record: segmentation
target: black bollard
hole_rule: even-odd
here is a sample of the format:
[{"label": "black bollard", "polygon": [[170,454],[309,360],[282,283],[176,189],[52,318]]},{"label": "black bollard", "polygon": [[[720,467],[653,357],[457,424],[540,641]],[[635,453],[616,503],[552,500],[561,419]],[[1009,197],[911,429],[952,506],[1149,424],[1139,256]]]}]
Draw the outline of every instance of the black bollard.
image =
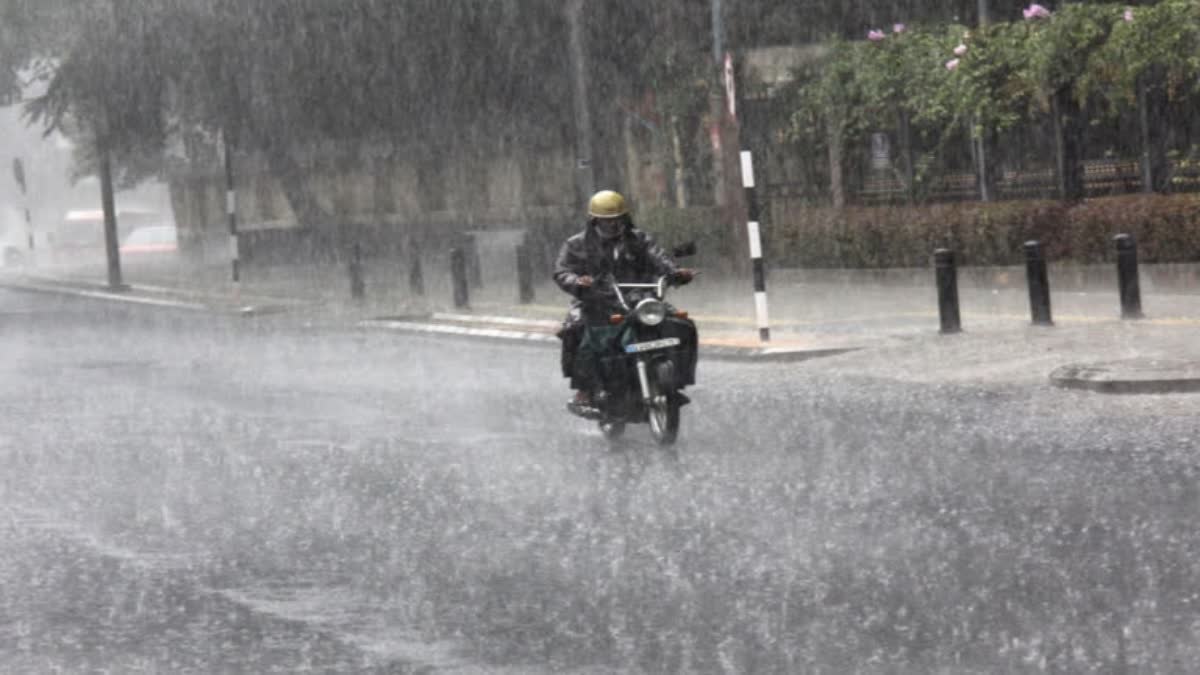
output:
[{"label": "black bollard", "polygon": [[531,304],[535,298],[533,279],[532,264],[529,246],[522,242],[516,248],[516,259],[519,302],[523,304]]},{"label": "black bollard", "polygon": [[468,278],[470,287],[476,289],[482,289],[482,265],[477,236],[473,234],[468,236],[465,244]]},{"label": "black bollard", "polygon": [[1035,240],[1025,242],[1024,247],[1026,259],[1027,282],[1029,292],[1032,322],[1034,326],[1053,326],[1047,264],[1040,243]]},{"label": "black bollard", "polygon": [[1117,251],[1117,267],[1122,319],[1143,319],[1141,304],[1136,242],[1134,237],[1128,234],[1119,234],[1114,239]]},{"label": "black bollard", "polygon": [[958,295],[956,265],[953,251],[946,249],[937,249],[934,253],[940,322],[942,334],[952,334],[961,332],[961,322]]},{"label": "black bollard", "polygon": [[413,295],[420,296],[424,295],[425,291],[424,279],[421,258],[421,252],[419,244],[412,242],[409,249],[409,257],[410,261],[409,272],[409,285],[410,291]]},{"label": "black bollard", "polygon": [[356,241],[353,246],[349,265],[350,287],[351,297],[356,300],[362,300],[365,296],[365,283],[363,272],[361,245]]},{"label": "black bollard", "polygon": [[461,309],[469,306],[469,290],[468,286],[466,253],[461,247],[451,249],[450,256],[451,275],[453,290],[454,306]]}]

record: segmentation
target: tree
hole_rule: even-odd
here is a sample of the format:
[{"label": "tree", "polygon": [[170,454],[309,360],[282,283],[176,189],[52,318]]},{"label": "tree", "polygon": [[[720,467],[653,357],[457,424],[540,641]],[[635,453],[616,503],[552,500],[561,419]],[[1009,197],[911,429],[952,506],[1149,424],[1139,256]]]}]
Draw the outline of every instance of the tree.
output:
[{"label": "tree", "polygon": [[[1172,177],[1166,149],[1172,144],[1172,135],[1179,122],[1195,110],[1200,89],[1200,6],[1189,0],[1165,0],[1155,6],[1121,11],[1121,20],[1115,22],[1110,38],[1094,55],[1090,75],[1085,84],[1092,94],[1106,98],[1112,111],[1133,107],[1137,108],[1140,133],[1143,191],[1169,191]],[[1167,123],[1152,124],[1152,120],[1161,120]]]},{"label": "tree", "polygon": [[64,2],[56,7],[56,12],[40,15],[42,31],[55,33],[53,39],[30,48],[27,57],[41,56],[49,67],[44,75],[49,80],[45,93],[28,104],[30,119],[44,125],[47,133],[63,129],[85,139],[92,152],[83,154],[100,176],[105,224],[105,242],[108,264],[108,282],[112,288],[122,288],[114,197],[113,162],[136,167],[147,153],[160,155],[166,139],[165,102],[168,74],[163,69],[165,52],[154,6],[149,2],[134,3],[129,0],[112,0],[104,3]]}]

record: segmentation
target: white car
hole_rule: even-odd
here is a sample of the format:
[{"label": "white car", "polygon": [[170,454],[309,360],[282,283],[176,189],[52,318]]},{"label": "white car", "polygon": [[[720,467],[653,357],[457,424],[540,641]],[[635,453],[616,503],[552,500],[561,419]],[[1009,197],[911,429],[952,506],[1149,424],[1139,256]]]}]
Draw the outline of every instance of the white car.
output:
[{"label": "white car", "polygon": [[172,255],[176,253],[178,241],[176,228],[170,224],[135,228],[120,246],[120,253],[124,256],[151,256]]}]

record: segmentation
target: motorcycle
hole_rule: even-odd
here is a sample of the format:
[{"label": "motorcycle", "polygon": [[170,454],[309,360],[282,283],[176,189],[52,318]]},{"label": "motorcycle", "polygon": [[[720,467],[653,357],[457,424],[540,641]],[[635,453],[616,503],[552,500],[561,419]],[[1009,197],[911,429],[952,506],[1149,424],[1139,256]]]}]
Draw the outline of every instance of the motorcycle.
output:
[{"label": "motorcycle", "polygon": [[597,421],[604,436],[613,441],[621,438],[629,423],[648,423],[653,437],[659,445],[668,446],[676,441],[680,425],[680,409],[691,401],[682,390],[694,383],[697,343],[695,325],[685,312],[679,311],[666,302],[666,293],[673,283],[669,277],[660,277],[656,283],[621,283],[611,280],[612,289],[622,311],[611,316],[608,331],[603,331],[604,350],[599,360],[599,375],[603,390],[593,395],[593,405],[586,408],[569,406],[575,414]]}]

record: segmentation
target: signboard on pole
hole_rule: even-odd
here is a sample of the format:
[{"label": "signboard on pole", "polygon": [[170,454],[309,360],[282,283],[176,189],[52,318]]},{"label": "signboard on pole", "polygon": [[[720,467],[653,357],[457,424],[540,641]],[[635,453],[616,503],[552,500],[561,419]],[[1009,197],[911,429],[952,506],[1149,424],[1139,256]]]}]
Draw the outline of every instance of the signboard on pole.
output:
[{"label": "signboard on pole", "polygon": [[736,120],[736,87],[732,54],[728,52],[724,55],[723,72],[723,76],[728,112],[731,118]]},{"label": "signboard on pole", "polygon": [[877,170],[883,170],[887,169],[891,166],[890,143],[887,133],[872,133],[871,140],[871,168]]},{"label": "signboard on pole", "polygon": [[14,178],[21,190],[22,194],[27,193],[27,188],[25,172],[23,162],[21,158],[18,157],[13,159],[13,166],[12,164]]}]

